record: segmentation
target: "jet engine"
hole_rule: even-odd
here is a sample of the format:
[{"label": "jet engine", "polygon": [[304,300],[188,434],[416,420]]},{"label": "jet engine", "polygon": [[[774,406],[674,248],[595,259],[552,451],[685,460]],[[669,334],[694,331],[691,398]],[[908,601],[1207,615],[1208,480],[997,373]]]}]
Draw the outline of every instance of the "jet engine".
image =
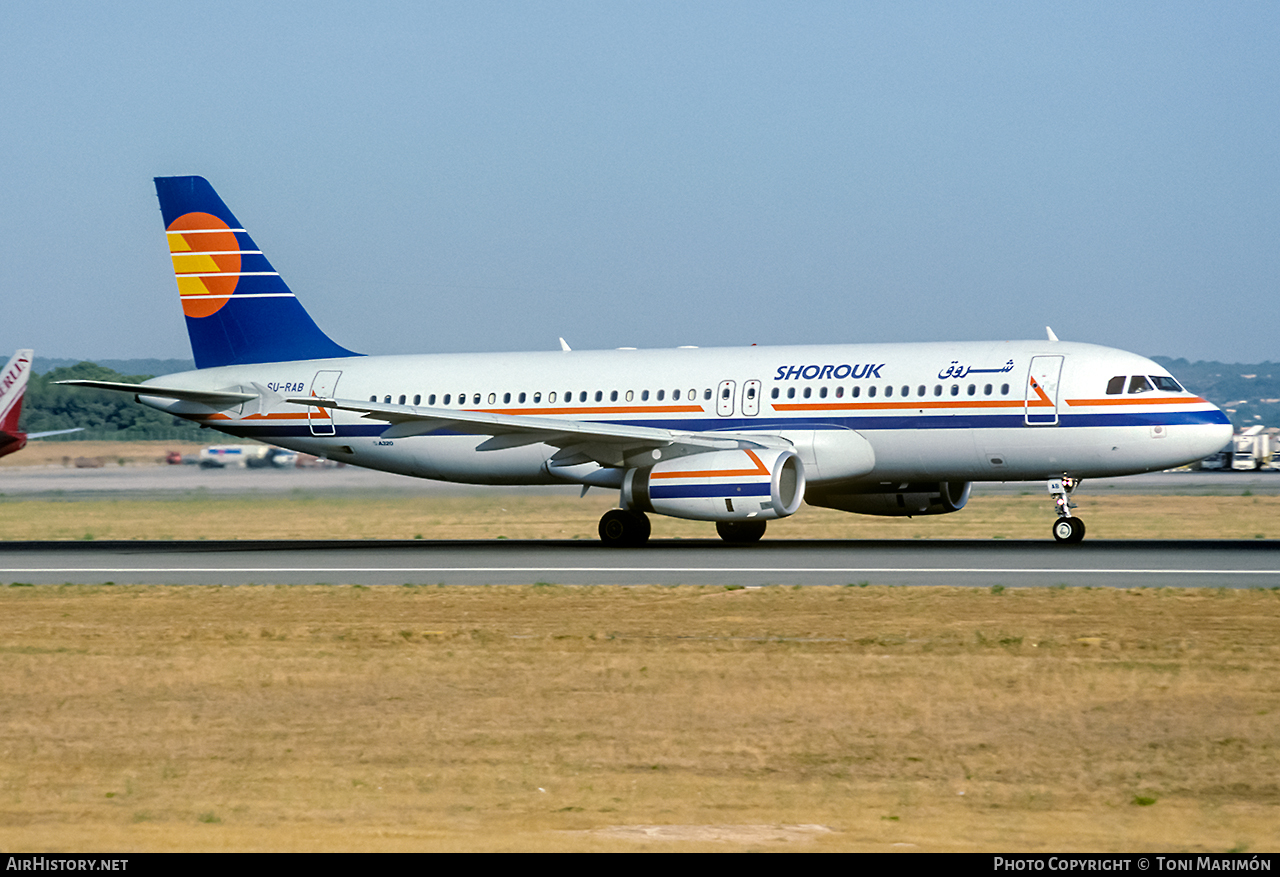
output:
[{"label": "jet engine", "polygon": [[805,500],[811,505],[836,509],[854,513],[885,516],[908,516],[945,514],[958,511],[965,506],[970,496],[971,482],[931,482],[869,485],[855,492],[844,490],[823,491],[811,487],[806,493]]},{"label": "jet engine", "polygon": [[717,522],[764,521],[789,516],[797,511],[805,492],[805,471],[800,457],[791,449],[740,449],[701,453],[658,462],[651,466],[628,470],[624,477],[621,494],[622,506],[630,511],[649,512],[680,518]]}]

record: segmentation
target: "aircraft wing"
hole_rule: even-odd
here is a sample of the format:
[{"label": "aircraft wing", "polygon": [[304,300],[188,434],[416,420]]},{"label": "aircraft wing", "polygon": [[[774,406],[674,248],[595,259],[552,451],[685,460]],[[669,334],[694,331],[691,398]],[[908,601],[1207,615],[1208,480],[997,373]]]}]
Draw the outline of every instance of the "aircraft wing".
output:
[{"label": "aircraft wing", "polygon": [[105,390],[131,393],[137,396],[144,396],[176,399],[200,403],[216,408],[226,408],[259,398],[259,394],[238,392],[227,390],[205,391],[116,382],[88,380],[67,380],[55,382],[62,385],[77,386]]},{"label": "aircraft wing", "polygon": [[652,427],[566,420],[544,417],[400,405],[311,397],[290,397],[288,403],[356,412],[369,419],[385,421],[390,425],[381,437],[391,439],[423,435],[441,430],[494,437],[476,447],[480,452],[537,443],[544,443],[561,449],[550,462],[558,467],[593,461],[606,466],[638,465],[645,461],[629,463],[627,458],[657,449],[668,449],[677,454],[746,448],[789,447],[790,443],[780,437],[704,432],[680,432]]}]

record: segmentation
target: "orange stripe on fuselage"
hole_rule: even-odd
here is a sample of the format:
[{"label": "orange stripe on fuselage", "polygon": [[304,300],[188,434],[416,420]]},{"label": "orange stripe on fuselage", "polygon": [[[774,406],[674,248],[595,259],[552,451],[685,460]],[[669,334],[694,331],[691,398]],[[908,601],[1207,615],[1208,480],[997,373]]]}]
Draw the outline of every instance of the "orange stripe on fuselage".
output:
[{"label": "orange stripe on fuselage", "polygon": [[[927,401],[905,402],[825,403],[810,403],[772,404],[773,409],[779,411],[848,410],[886,410],[968,408],[1022,408],[1025,403],[1021,400],[993,400],[989,401],[977,401],[935,402]],[[1047,403],[1032,400],[1031,405],[1039,406]]]},{"label": "orange stripe on fuselage", "polygon": [[1207,403],[1207,400],[1201,397],[1164,397],[1148,398],[1140,397],[1113,397],[1097,399],[1069,399],[1065,401],[1068,406],[1139,405],[1166,405]]}]

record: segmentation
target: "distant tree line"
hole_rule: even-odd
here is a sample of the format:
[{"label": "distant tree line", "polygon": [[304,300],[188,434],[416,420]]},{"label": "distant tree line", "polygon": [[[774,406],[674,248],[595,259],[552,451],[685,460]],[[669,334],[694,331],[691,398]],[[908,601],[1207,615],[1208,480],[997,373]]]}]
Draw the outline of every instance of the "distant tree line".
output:
[{"label": "distant tree line", "polygon": [[55,368],[44,373],[31,375],[23,406],[20,426],[26,433],[83,427],[83,432],[46,438],[40,441],[136,440],[207,441],[209,434],[190,422],[139,404],[129,394],[56,385],[59,380],[84,379],[136,383],[146,380],[153,375],[126,375],[91,362],[82,362],[75,365]]}]

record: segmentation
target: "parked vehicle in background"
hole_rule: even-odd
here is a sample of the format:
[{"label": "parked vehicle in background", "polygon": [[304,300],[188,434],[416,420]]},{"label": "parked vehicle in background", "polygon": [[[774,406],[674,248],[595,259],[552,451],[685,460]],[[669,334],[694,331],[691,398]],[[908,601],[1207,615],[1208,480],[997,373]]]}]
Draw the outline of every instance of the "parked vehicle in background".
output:
[{"label": "parked vehicle in background", "polygon": [[1244,471],[1270,468],[1273,456],[1272,436],[1264,431],[1263,426],[1254,426],[1233,437],[1231,469]]}]

